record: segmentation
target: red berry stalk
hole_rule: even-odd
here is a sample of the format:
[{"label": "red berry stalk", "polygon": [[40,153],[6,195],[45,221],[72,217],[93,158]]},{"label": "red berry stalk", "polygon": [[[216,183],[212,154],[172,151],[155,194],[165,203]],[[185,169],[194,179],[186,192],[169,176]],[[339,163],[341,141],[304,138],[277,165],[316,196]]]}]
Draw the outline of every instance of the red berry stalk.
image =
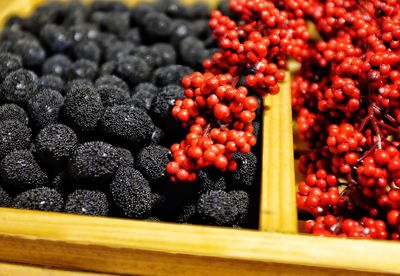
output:
[{"label": "red berry stalk", "polygon": [[300,71],[292,83],[292,103],[300,133],[312,151],[300,157],[300,169],[307,177],[299,186],[297,197],[297,203],[300,210],[311,214],[317,218],[307,223],[307,230],[313,234],[386,239],[399,239],[400,227],[400,141],[399,133],[400,113],[400,2],[396,0],[379,0],[363,1],[359,0],[325,1],[309,1],[310,6],[301,7],[304,14],[312,18],[323,40],[310,43]]},{"label": "red berry stalk", "polygon": [[[256,143],[256,138],[253,133],[254,128],[252,124],[258,105],[257,99],[249,94],[254,92],[261,96],[269,94],[277,94],[279,90],[278,82],[283,81],[285,77],[284,71],[288,55],[300,61],[307,55],[307,41],[310,35],[307,29],[305,20],[283,2],[260,0],[247,1],[231,0],[230,6],[235,15],[236,21],[224,15],[219,11],[213,11],[209,24],[220,49],[212,58],[203,61],[204,73],[197,72],[183,78],[182,84],[185,89],[185,98],[177,100],[171,114],[189,131],[184,140],[171,146],[173,160],[167,166],[167,171],[172,181],[195,181],[198,170],[208,167],[215,167],[222,171],[233,171],[238,167],[233,157],[236,152],[248,153]],[[241,77],[246,80],[243,86],[236,85]]]}]

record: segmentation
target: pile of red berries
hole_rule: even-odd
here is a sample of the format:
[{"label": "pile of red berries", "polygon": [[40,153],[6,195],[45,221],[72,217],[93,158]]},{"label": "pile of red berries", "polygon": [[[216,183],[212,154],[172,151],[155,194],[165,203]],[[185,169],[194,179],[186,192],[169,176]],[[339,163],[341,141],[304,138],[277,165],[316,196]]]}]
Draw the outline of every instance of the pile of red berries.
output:
[{"label": "pile of red berries", "polygon": [[299,132],[312,150],[300,157],[300,171],[306,175],[305,181],[300,183],[297,195],[297,203],[300,210],[314,216],[315,220],[307,221],[306,230],[317,235],[330,235],[384,239],[400,239],[400,134],[400,2],[396,0],[373,0],[369,1],[347,0],[310,0],[297,6],[313,21],[321,37],[320,41],[310,41],[306,49],[308,53],[303,56],[302,67],[295,77],[292,86],[292,103],[298,125]]},{"label": "pile of red berries", "polygon": [[[235,152],[248,153],[256,143],[256,138],[253,133],[254,129],[252,122],[255,118],[255,112],[258,107],[258,100],[251,95],[255,93],[261,96],[269,94],[277,94],[279,90],[278,82],[283,81],[285,77],[286,62],[289,56],[301,62],[307,55],[307,40],[311,38],[299,7],[283,5],[278,1],[258,0],[230,0],[230,7],[235,16],[235,20],[217,11],[212,12],[209,24],[220,49],[213,57],[203,61],[204,73],[197,72],[183,78],[182,84],[185,89],[185,99],[177,99],[171,114],[189,131],[184,140],[171,146],[173,159],[166,167],[172,181],[195,181],[198,171],[206,167],[215,167],[222,171],[236,171],[237,165],[233,157]],[[242,85],[238,85],[240,79],[245,80]]]}]

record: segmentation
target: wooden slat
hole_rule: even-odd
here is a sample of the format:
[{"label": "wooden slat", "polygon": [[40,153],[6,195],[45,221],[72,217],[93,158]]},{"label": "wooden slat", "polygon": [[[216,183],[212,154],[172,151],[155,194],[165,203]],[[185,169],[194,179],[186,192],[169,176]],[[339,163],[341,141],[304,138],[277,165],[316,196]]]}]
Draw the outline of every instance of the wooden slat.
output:
[{"label": "wooden slat", "polygon": [[111,276],[111,274],[96,273],[88,272],[65,270],[56,269],[47,267],[41,267],[26,265],[10,263],[0,263],[0,276],[20,276],[24,275],[29,276]]},{"label": "wooden slat", "polygon": [[287,233],[297,233],[297,221],[296,204],[294,194],[295,193],[293,145],[290,81],[290,74],[287,74],[285,81],[280,85],[281,89],[279,95],[268,96],[264,99],[263,138],[262,180],[260,226],[263,231]]},{"label": "wooden slat", "polygon": [[7,209],[0,209],[0,260],[65,267],[69,269],[79,269],[109,273],[159,275],[163,274],[186,275],[245,273],[250,276],[269,271],[292,274],[296,272],[330,272],[328,268],[344,270],[351,270],[390,273],[400,273],[400,266],[393,265],[400,259],[400,249],[397,243],[327,238],[297,235],[266,233],[256,231],[211,227],[180,225],[165,223],[154,223],[131,220],[89,217],[63,214]]}]

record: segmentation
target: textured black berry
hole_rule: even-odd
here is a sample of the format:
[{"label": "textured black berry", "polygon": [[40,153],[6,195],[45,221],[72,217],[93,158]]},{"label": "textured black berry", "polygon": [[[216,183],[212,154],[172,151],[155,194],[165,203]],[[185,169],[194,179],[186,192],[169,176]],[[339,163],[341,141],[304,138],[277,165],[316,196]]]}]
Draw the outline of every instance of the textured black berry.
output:
[{"label": "textured black berry", "polygon": [[4,157],[0,163],[0,175],[2,180],[4,184],[4,188],[7,188],[8,191],[14,192],[23,191],[34,188],[46,185],[48,181],[48,177],[42,170],[31,152],[27,150],[18,150],[10,153]]},{"label": "textured black berry", "polygon": [[99,47],[96,43],[96,42],[89,40],[85,39],[87,40],[82,40],[76,43],[72,48],[72,53],[76,60],[77,59],[83,59],[92,61],[98,64],[100,60],[101,56],[101,51]]},{"label": "textured black berry", "polygon": [[0,121],[0,160],[5,156],[11,152],[15,150],[19,150],[28,149],[30,145],[30,141],[32,133],[32,130],[28,126],[23,123],[19,121],[11,120]]},{"label": "textured black berry", "polygon": [[98,141],[93,141],[91,142],[87,142],[78,146],[71,156],[68,167],[70,176],[75,182],[87,187],[91,187],[97,189],[101,189],[111,181],[120,164],[119,156],[117,150],[110,144]]},{"label": "textured black berry", "polygon": [[41,45],[37,40],[25,38],[24,38],[17,40],[13,45],[12,50],[15,54],[20,56],[22,60],[24,65],[31,67],[41,66],[44,61],[46,57],[46,53],[42,46]]},{"label": "textured black berry", "polygon": [[73,63],[69,71],[68,75],[69,79],[73,79],[82,78],[92,80],[95,78],[98,70],[98,67],[96,63],[92,61],[84,59],[79,59]]},{"label": "textured black berry", "polygon": [[189,36],[193,35],[193,31],[191,23],[185,20],[175,20],[173,24],[173,29],[171,35],[170,42],[177,48],[179,45],[180,41]]},{"label": "textured black berry", "polygon": [[64,210],[67,213],[86,215],[105,216],[108,214],[108,203],[106,195],[102,192],[98,191],[82,190],[77,190],[70,194],[67,199]]},{"label": "textured black berry", "polygon": [[126,82],[116,76],[112,75],[103,75],[95,81],[95,86],[98,87],[102,86],[103,85],[109,85],[116,86],[121,89],[125,91],[129,92],[129,87],[126,83]]},{"label": "textured black berry", "polygon": [[29,119],[27,114],[23,108],[15,104],[4,104],[0,106],[0,121],[9,120],[14,120],[22,122],[22,123],[27,125],[29,123]]},{"label": "textured black berry", "polygon": [[208,53],[203,42],[197,38],[195,37],[189,36],[180,41],[179,48],[180,57],[185,64],[192,67],[197,68],[201,67],[201,65],[203,61],[208,55]]},{"label": "textured black berry", "polygon": [[63,80],[63,79],[56,75],[42,75],[39,79],[38,86],[38,90],[49,89],[59,91],[60,93],[64,93],[64,88],[65,84]]},{"label": "textured black berry", "polygon": [[119,105],[129,104],[131,101],[129,91],[121,89],[118,87],[114,85],[101,85],[96,88],[96,90],[99,94],[101,98],[102,102],[105,107]]},{"label": "textured black berry", "polygon": [[25,104],[32,95],[36,92],[38,85],[38,79],[35,73],[31,71],[23,69],[18,69],[20,70],[14,71],[7,76],[4,80],[1,86],[0,93],[0,98],[3,102],[21,104]]},{"label": "textured black berry", "polygon": [[57,25],[53,24],[47,24],[41,29],[40,33],[40,37],[41,39],[44,43],[52,52],[57,53],[62,52],[66,50],[71,46],[72,42],[72,37],[69,31],[62,26]]},{"label": "textured black berry", "polygon": [[63,118],[67,125],[68,125],[77,132],[80,133],[90,132],[95,130],[97,126],[97,123],[101,117],[104,109],[101,99],[100,95],[96,92],[94,88],[88,85],[81,84],[77,84],[74,86],[72,86],[70,90],[66,93],[63,111]]},{"label": "textured black berry", "polygon": [[153,145],[157,145],[161,144],[163,139],[164,139],[165,135],[164,131],[160,128],[156,126],[155,127],[151,137],[151,144]]},{"label": "textured black berry", "polygon": [[35,142],[36,153],[40,158],[47,165],[52,168],[60,169],[64,167],[67,163],[68,159],[71,154],[75,149],[78,143],[78,139],[76,135],[72,129],[65,125],[59,124],[51,124],[41,130],[36,137]]},{"label": "textured black berry", "polygon": [[114,60],[110,60],[112,61],[108,61],[102,64],[99,70],[99,76],[108,75],[114,74],[114,73],[116,70],[117,66],[117,62]]},{"label": "textured black berry", "polygon": [[238,168],[231,174],[231,179],[234,184],[238,186],[242,186],[246,187],[253,186],[257,177],[257,162],[258,162],[257,158],[252,152],[246,154],[240,153],[235,153],[234,158],[238,165]]},{"label": "textured black berry", "polygon": [[91,21],[96,23],[101,27],[99,28],[105,31],[117,34],[122,34],[128,30],[130,26],[130,16],[129,12],[112,12],[114,11],[108,12],[96,12],[91,15]]},{"label": "textured black berry", "polygon": [[63,201],[62,197],[56,190],[45,187],[41,187],[39,188],[35,188],[22,193],[15,197],[13,201],[13,208],[24,209],[36,210],[47,211],[61,211],[63,205]]},{"label": "textured black berry", "polygon": [[62,15],[62,12],[63,6],[55,2],[48,2],[36,8],[31,16],[26,19],[24,26],[25,28],[30,30],[33,32],[37,32],[45,26],[46,24],[51,23],[55,23],[58,18]]},{"label": "textured black berry", "polygon": [[122,105],[118,106],[113,106],[106,109],[100,123],[100,128],[104,135],[117,142],[117,143],[126,144],[131,148],[135,149],[139,149],[145,145],[150,143],[151,136],[154,129],[154,125],[151,119],[144,110],[128,105]]},{"label": "textured black berry", "polygon": [[161,128],[166,131],[169,130],[171,131],[171,126],[177,125],[173,117],[172,119],[171,111],[175,103],[176,99],[184,97],[184,92],[181,86],[174,85],[170,85],[164,87],[160,89],[160,91],[157,95],[153,100],[151,109],[152,117],[156,123]]},{"label": "textured black berry", "polygon": [[193,71],[190,67],[179,65],[170,65],[165,67],[161,67],[156,70],[153,75],[153,83],[157,85],[158,86],[164,86],[173,84],[176,85],[180,85],[181,83],[182,78],[187,75],[189,75],[194,72]]},{"label": "textured black berry", "polygon": [[248,193],[244,191],[237,190],[235,191],[231,191],[230,194],[233,198],[236,203],[236,204],[238,211],[238,216],[235,223],[238,226],[245,226],[247,215],[249,211],[250,203],[250,199]]},{"label": "textured black berry", "polygon": [[62,107],[64,103],[64,99],[62,95],[57,91],[49,89],[44,89],[37,92],[39,93],[32,96],[28,102],[27,109],[32,121],[37,127],[42,128],[50,124],[58,122],[60,112]]},{"label": "textured black berry", "polygon": [[118,58],[116,72],[120,77],[128,81],[133,85],[139,83],[146,81],[150,76],[151,72],[150,68],[144,60],[136,56],[123,56],[125,57]]},{"label": "textured black berry", "polygon": [[133,43],[124,41],[126,42],[116,41],[118,42],[113,43],[106,48],[105,51],[105,58],[107,61],[114,60],[118,58],[123,58],[124,56],[128,56],[132,54],[134,52],[136,47]]},{"label": "textured black berry", "polygon": [[147,110],[150,110],[152,102],[154,98],[157,94],[159,90],[159,88],[150,83],[141,83],[136,86],[133,90],[132,95],[132,101],[135,106],[143,108]]},{"label": "textured black berry", "polygon": [[59,76],[62,78],[66,77],[69,73],[72,67],[72,63],[68,57],[64,55],[58,54],[53,56],[52,56],[45,61],[42,67],[42,74],[45,75],[50,74]]},{"label": "textured black berry", "polygon": [[197,214],[203,223],[213,225],[217,225],[224,226],[233,225],[235,221],[239,215],[239,211],[236,200],[232,194],[224,191],[210,191],[200,196],[198,201],[196,207]]},{"label": "textured black berry", "polygon": [[12,198],[1,186],[0,188],[0,207],[11,207],[12,205]]},{"label": "textured black berry", "polygon": [[139,28],[133,28],[124,33],[122,37],[123,39],[136,45],[140,45],[142,43],[142,39]]},{"label": "textured black berry", "polygon": [[176,54],[175,50],[170,44],[162,43],[157,43],[152,46],[152,50],[156,53],[158,53],[161,58],[161,64],[160,62],[159,66],[165,66],[173,64],[177,63],[176,62]]},{"label": "textured black berry", "polygon": [[170,153],[169,149],[161,146],[148,146],[139,151],[136,157],[136,166],[141,173],[152,183],[160,183],[165,180],[166,174],[166,166],[170,160]]},{"label": "textured black berry", "polygon": [[215,170],[208,169],[204,169],[198,172],[198,190],[200,194],[202,194],[210,191],[221,190],[226,190],[227,188],[227,181],[223,174]]},{"label": "textured black berry", "polygon": [[150,12],[146,14],[145,14],[143,18],[143,22],[145,23],[142,27],[147,36],[157,40],[161,40],[167,38],[171,35],[172,31],[172,19],[165,15],[165,14],[157,12]]},{"label": "textured black berry", "polygon": [[132,154],[128,149],[119,147],[115,147],[118,153],[120,162],[120,166],[129,167],[133,167],[135,162],[134,163],[134,158]]},{"label": "textured black berry", "polygon": [[96,40],[100,37],[100,32],[97,25],[88,23],[78,23],[80,24],[76,24],[69,27],[69,30],[74,41],[79,41],[88,39],[91,40]]},{"label": "textured black berry", "polygon": [[20,57],[16,55],[9,53],[0,53],[0,82],[4,80],[7,76],[7,75],[13,71],[20,69],[22,66],[22,61]]},{"label": "textured black berry", "polygon": [[146,46],[142,45],[140,46],[134,47],[134,51],[133,52],[135,56],[139,57],[145,61],[148,66],[152,69],[159,67],[162,64],[163,60],[160,52],[159,52],[154,48],[150,46]]},{"label": "textured black berry", "polygon": [[151,12],[154,12],[155,10],[153,5],[149,3],[141,3],[135,7],[131,10],[130,16],[131,20],[132,21],[137,24],[143,24],[145,23],[144,18],[145,15]]},{"label": "textured black berry", "polygon": [[117,172],[114,179],[110,185],[111,196],[114,204],[123,216],[135,218],[143,218],[151,211],[152,205],[152,196],[150,186],[148,182],[139,171],[129,167],[120,167]]}]

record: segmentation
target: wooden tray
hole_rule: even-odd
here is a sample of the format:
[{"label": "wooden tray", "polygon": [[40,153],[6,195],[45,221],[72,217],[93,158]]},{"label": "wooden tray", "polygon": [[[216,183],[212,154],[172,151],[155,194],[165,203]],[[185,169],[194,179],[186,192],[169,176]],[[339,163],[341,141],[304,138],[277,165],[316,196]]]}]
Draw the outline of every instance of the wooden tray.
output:
[{"label": "wooden tray", "polygon": [[[51,266],[63,269],[122,274],[159,275],[259,275],[267,274],[280,275],[334,275],[353,275],[355,270],[362,274],[370,272],[400,273],[400,267],[393,264],[400,259],[400,247],[397,243],[349,240],[313,237],[297,234],[297,216],[295,202],[295,183],[289,79],[282,86],[281,94],[264,99],[262,172],[259,230],[241,230],[218,227],[196,226],[122,219],[83,216],[44,212],[0,208],[0,261],[34,265]],[[22,0],[6,1],[0,0],[0,27],[7,17],[12,14],[27,15],[44,0]],[[5,264],[0,266],[0,275],[12,275],[10,271],[20,274],[32,275],[37,268],[30,267],[25,268]],[[134,4],[138,1],[132,0],[127,4]],[[213,5],[218,1],[209,1]]]}]

